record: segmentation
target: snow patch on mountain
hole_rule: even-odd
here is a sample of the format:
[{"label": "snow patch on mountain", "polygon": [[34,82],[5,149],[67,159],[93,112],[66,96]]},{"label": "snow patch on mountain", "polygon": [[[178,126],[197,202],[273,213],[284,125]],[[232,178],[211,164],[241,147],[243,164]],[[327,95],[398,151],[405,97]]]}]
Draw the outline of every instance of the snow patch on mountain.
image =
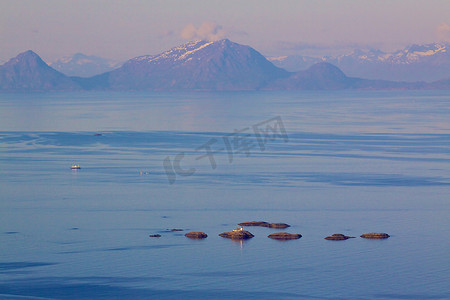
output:
[{"label": "snow patch on mountain", "polygon": [[283,61],[289,56],[280,56],[276,57],[268,57],[268,60],[271,61]]},{"label": "snow patch on mountain", "polygon": [[186,51],[185,53],[180,56],[179,56],[177,60],[179,60],[183,59],[192,54],[212,44],[214,42],[211,42],[204,44],[197,48],[189,51]]},{"label": "snow patch on mountain", "polygon": [[214,43],[215,42],[211,42],[205,41],[198,40],[192,41],[187,43],[180,46],[175,47],[160,54],[156,55],[150,55],[140,56],[132,59],[129,61],[141,62],[145,62],[149,63],[169,60],[172,61],[183,60],[187,58],[196,52]]}]

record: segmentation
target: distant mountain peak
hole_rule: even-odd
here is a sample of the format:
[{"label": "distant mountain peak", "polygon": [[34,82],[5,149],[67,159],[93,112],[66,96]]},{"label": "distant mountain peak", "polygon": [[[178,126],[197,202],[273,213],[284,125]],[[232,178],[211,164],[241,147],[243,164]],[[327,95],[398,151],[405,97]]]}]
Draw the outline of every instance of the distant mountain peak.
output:
[{"label": "distant mountain peak", "polygon": [[42,65],[46,65],[46,64],[36,53],[31,50],[27,50],[19,54],[15,57],[11,59],[7,62],[6,61],[5,66],[9,65],[13,65],[22,63],[26,63],[28,64],[33,63]]},{"label": "distant mountain peak", "polygon": [[6,63],[0,66],[0,90],[15,91],[33,91],[56,90],[76,90],[80,87],[68,77],[47,65],[35,52],[29,50],[19,54],[15,57],[11,59]]},{"label": "distant mountain peak", "polygon": [[15,57],[18,58],[28,58],[26,57],[40,58],[39,55],[35,53],[35,52],[31,50],[26,50],[28,51],[25,51],[21,53],[20,53]]},{"label": "distant mountain peak", "polygon": [[332,78],[335,80],[341,80],[347,78],[347,77],[339,68],[332,64],[325,62],[320,62],[313,65],[306,70],[305,73],[312,77],[319,77],[322,79],[328,78]]}]

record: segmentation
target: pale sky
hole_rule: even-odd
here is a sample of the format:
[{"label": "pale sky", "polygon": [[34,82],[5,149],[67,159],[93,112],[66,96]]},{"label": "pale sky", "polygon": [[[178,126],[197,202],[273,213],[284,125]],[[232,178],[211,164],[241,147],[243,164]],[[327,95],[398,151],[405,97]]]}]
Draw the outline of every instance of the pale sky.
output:
[{"label": "pale sky", "polygon": [[46,61],[79,52],[90,55],[96,55],[117,60],[125,60],[139,55],[156,54],[194,38],[209,38],[214,39],[226,37],[233,41],[251,46],[265,55],[310,54],[359,47],[372,47],[384,50],[396,50],[413,43],[450,42],[450,0],[281,0],[277,1],[257,0],[163,0],[159,1],[131,0],[122,1],[106,0],[0,0],[0,61],[5,61],[21,52],[31,49],[36,52]]}]

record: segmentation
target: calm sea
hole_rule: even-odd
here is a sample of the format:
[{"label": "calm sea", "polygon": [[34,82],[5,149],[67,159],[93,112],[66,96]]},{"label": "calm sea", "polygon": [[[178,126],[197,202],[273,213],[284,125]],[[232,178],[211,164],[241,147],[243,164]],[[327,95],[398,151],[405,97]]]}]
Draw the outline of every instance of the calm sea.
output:
[{"label": "calm sea", "polygon": [[[405,299],[450,299],[450,93],[430,91],[374,92],[347,91],[343,92],[97,93],[0,94],[0,299]],[[237,223],[252,220],[289,223],[291,227],[283,231],[303,234],[302,239],[280,242],[266,237],[279,229],[247,227],[256,237],[241,243],[219,237],[219,233],[237,228]],[[358,237],[367,232],[386,232],[392,236],[385,240],[368,240]],[[205,240],[191,240],[183,236],[187,231],[203,231],[209,235]],[[357,237],[344,241],[328,241],[323,238],[336,232]],[[81,170],[70,170],[72,164],[80,164]],[[150,238],[149,234],[160,234],[161,238]]]}]

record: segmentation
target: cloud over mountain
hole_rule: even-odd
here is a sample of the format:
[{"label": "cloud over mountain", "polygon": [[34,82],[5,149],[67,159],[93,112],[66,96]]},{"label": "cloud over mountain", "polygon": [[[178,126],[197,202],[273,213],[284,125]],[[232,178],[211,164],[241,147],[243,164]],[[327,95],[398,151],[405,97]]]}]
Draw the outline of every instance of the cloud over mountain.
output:
[{"label": "cloud over mountain", "polygon": [[201,40],[216,41],[222,39],[226,36],[226,32],[221,26],[214,22],[210,21],[206,21],[201,24],[198,28],[192,23],[186,25],[182,30],[180,34],[183,39],[188,40],[198,39]]},{"label": "cloud over mountain", "polygon": [[448,23],[444,22],[441,22],[436,28],[436,34],[439,42],[450,42],[450,26]]}]

